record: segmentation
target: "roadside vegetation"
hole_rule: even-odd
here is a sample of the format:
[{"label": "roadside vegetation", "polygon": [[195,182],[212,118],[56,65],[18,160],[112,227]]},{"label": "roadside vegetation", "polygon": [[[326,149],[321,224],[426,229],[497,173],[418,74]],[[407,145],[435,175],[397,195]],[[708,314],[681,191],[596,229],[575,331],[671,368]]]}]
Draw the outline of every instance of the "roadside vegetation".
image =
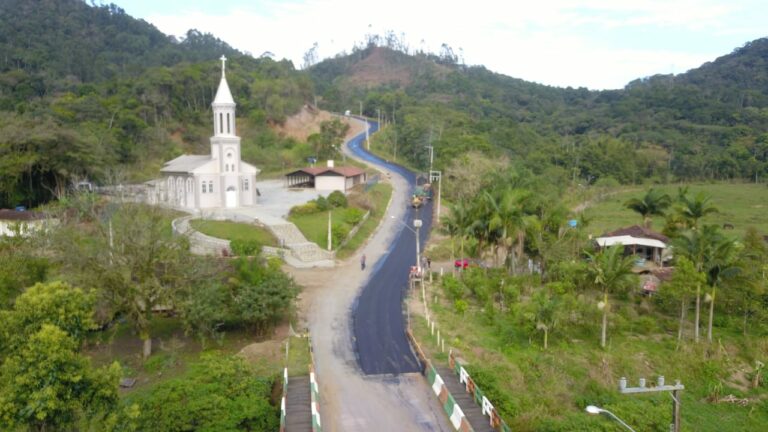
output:
[{"label": "roadside vegetation", "polygon": [[[213,430],[237,430],[272,431],[279,420],[279,409],[272,397],[272,385],[279,376],[283,358],[278,347],[276,353],[259,355],[256,362],[233,355],[252,342],[266,340],[276,326],[290,319],[299,288],[280,268],[280,262],[263,259],[258,253],[246,258],[198,257],[190,254],[187,238],[171,235],[170,222],[176,215],[155,207],[107,202],[89,194],[77,194],[47,209],[59,222],[30,237],[0,238],[0,280],[0,422],[12,430],[91,430],[124,431],[155,429],[184,430],[205,426]],[[135,378],[131,390],[117,391],[120,378]]]},{"label": "roadside vegetation", "polygon": [[[653,382],[662,374],[667,382],[682,381],[683,430],[698,431],[762,430],[768,428],[768,389],[762,367],[768,357],[768,246],[763,239],[765,227],[750,227],[750,212],[763,205],[765,192],[756,186],[738,190],[738,185],[701,185],[635,189],[609,196],[608,202],[627,219],[605,217],[613,222],[596,232],[632,225],[650,225],[670,236],[674,251],[672,275],[661,282],[656,295],[646,296],[634,270],[635,258],[625,256],[622,246],[598,250],[590,239],[595,218],[573,213],[566,204],[569,189],[549,179],[528,175],[525,170],[513,169],[484,174],[475,182],[455,183],[454,198],[439,227],[447,238],[439,249],[453,257],[471,257],[476,265],[436,280],[429,292],[429,309],[446,341],[468,364],[468,371],[514,431],[616,430],[609,419],[589,416],[583,411],[588,404],[611,410],[638,430],[669,430],[671,401],[668,395],[622,395],[617,390],[619,378],[626,377],[632,387],[641,377]],[[422,317],[411,319],[418,338],[438,361],[444,360]],[[722,211],[731,220],[744,225],[741,232],[722,228]],[[587,210],[598,212],[600,204]]]}]

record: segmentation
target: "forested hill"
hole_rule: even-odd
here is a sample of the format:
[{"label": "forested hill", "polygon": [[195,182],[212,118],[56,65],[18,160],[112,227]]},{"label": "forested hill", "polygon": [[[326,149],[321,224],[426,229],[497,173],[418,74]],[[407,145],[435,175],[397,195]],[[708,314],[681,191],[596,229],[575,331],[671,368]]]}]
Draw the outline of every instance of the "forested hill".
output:
[{"label": "forested hill", "polygon": [[190,30],[185,39],[179,42],[173,37],[167,36],[145,21],[134,19],[114,4],[90,7],[83,0],[3,0],[0,6],[0,71],[21,70],[31,74],[40,73],[47,77],[70,77],[81,82],[91,82],[128,74],[136,75],[153,66],[170,66],[183,61],[195,62],[214,59],[222,55],[232,56],[240,53],[211,35]]},{"label": "forested hill", "polygon": [[[599,181],[640,182],[644,180],[762,178],[768,174],[768,39],[753,41],[727,55],[680,75],[660,75],[634,80],[621,90],[602,91],[544,86],[494,73],[482,67],[465,67],[447,46],[439,54],[421,53],[409,54],[397,43],[382,47],[377,38],[347,56],[323,61],[311,69],[323,101],[332,108],[356,107],[359,100],[365,100],[365,114],[375,117],[383,111],[390,120],[394,111],[396,127],[383,145],[394,152],[396,140],[399,154],[425,167],[428,155],[422,146],[432,142],[439,165],[448,165],[455,156],[477,148],[492,157],[506,155],[525,162],[535,172],[556,175],[581,183]],[[379,63],[378,70],[393,71],[392,77],[380,73],[371,78],[372,63]]]},{"label": "forested hill", "polygon": [[282,143],[269,129],[267,125],[281,122],[312,98],[312,84],[306,74],[296,70],[290,61],[251,57],[240,53],[212,35],[191,31],[180,41],[165,35],[146,22],[132,18],[116,6],[91,6],[80,0],[5,0],[0,2],[0,182],[0,208],[18,205],[35,206],[61,194],[77,179],[87,179],[100,183],[145,181],[157,176],[163,162],[184,153],[207,153],[210,133],[210,106],[220,79],[220,56],[225,53],[230,59],[227,65],[228,82],[237,102],[240,128],[249,130],[243,140],[243,156],[262,167],[265,157],[282,157],[268,146]]}]

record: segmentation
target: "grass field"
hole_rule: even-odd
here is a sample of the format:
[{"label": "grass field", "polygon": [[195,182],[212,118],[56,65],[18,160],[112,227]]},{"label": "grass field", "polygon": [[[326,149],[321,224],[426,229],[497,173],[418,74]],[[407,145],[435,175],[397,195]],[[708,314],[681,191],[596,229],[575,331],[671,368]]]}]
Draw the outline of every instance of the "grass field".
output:
[{"label": "grass field", "polygon": [[[337,258],[344,258],[350,255],[364,243],[378,225],[389,201],[393,189],[390,184],[379,183],[365,193],[373,209],[368,219],[362,223],[358,231],[342,248],[337,250]],[[317,213],[305,215],[290,215],[289,220],[295,224],[308,240],[317,244],[322,248],[327,247],[328,229],[328,211],[323,211]],[[348,230],[354,227],[344,222],[345,208],[336,208],[331,211],[331,224],[345,224]]]},{"label": "grass field", "polygon": [[237,239],[244,240],[256,240],[261,244],[267,246],[277,246],[277,241],[270,231],[264,228],[251,224],[226,221],[221,221],[195,219],[190,222],[194,229],[204,234],[214,237],[229,240],[233,240]]},{"label": "grass field", "polygon": [[[748,226],[754,226],[761,233],[768,234],[768,217],[766,213],[768,209],[768,189],[767,185],[740,183],[715,183],[711,184],[689,184],[689,194],[694,195],[701,191],[710,196],[713,204],[719,209],[718,213],[712,214],[702,219],[701,223],[722,225],[728,223],[734,226],[732,234],[742,237]],[[596,236],[618,228],[642,223],[641,217],[636,213],[626,208],[623,204],[629,199],[643,196],[648,188],[629,187],[609,196],[586,209],[585,213],[591,221],[586,230]],[[677,194],[678,185],[663,185],[655,187],[667,193],[674,199]],[[654,230],[661,231],[664,226],[664,219],[660,217],[655,217],[652,226]]]},{"label": "grass field", "polygon": [[[616,390],[619,377],[626,376],[631,386],[637,386],[638,378],[645,377],[652,383],[662,374],[670,384],[679,378],[686,388],[682,393],[682,431],[720,432],[768,430],[768,412],[765,401],[767,395],[766,386],[753,390],[749,384],[749,371],[755,360],[768,355],[768,341],[760,337],[742,339],[738,331],[721,327],[715,329],[717,341],[713,345],[693,344],[689,339],[679,351],[675,349],[675,320],[654,310],[653,304],[644,305],[644,314],[630,318],[621,315],[632,315],[629,304],[616,305],[617,313],[612,313],[608,347],[604,350],[599,348],[599,317],[584,330],[556,329],[550,336],[549,350],[542,349],[542,333],[500,317],[497,303],[480,307],[472,302],[465,313],[459,316],[453,307],[444,301],[439,290],[433,290],[429,297],[438,300],[430,304],[430,312],[445,341],[446,353],[441,353],[422,316],[413,316],[411,320],[415,335],[432,359],[446,365],[448,348],[456,350],[470,374],[514,431],[617,431],[621,429],[607,417],[586,415],[584,408],[588,405],[597,405],[610,410],[638,430],[663,431],[671,418],[671,399],[667,394],[623,395]],[[711,398],[722,398],[728,395],[749,400],[747,406],[730,403],[714,403]],[[492,314],[488,307],[497,308]]]}]

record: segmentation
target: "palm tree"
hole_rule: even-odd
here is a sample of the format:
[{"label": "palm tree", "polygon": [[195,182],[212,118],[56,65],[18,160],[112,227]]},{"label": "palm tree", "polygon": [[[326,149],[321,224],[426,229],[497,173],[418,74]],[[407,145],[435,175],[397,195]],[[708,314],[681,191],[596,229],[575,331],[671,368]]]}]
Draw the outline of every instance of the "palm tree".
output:
[{"label": "palm tree", "polygon": [[679,205],[677,210],[680,216],[685,222],[687,227],[694,230],[698,229],[698,223],[700,219],[709,214],[716,213],[719,211],[711,202],[711,197],[699,191],[692,199],[688,197],[686,193],[681,193],[678,198]]},{"label": "palm tree", "polygon": [[460,243],[460,254],[463,259],[464,257],[464,240],[468,233],[469,228],[472,222],[468,211],[468,207],[464,203],[459,202],[449,205],[450,212],[442,218],[443,230],[451,236],[452,255],[455,260],[455,240],[458,236]]},{"label": "palm tree", "polygon": [[505,247],[512,273],[516,273],[516,265],[522,253],[525,240],[525,233],[526,223],[524,207],[524,201],[531,195],[527,190],[505,189],[498,199],[486,192],[485,196],[490,209],[490,220],[488,224],[489,230],[496,232],[497,245]]},{"label": "palm tree", "polygon": [[[716,225],[706,225],[700,230],[689,230],[673,240],[673,246],[676,252],[688,258],[694,263],[697,272],[704,272],[707,276],[707,283],[712,289],[711,296],[707,338],[711,343],[712,337],[712,326],[714,310],[714,305],[717,288],[724,280],[737,274],[739,269],[736,263],[738,256],[736,244],[732,239],[724,236]],[[700,306],[700,286],[697,285],[696,294],[696,312],[694,332],[694,338],[697,343],[699,338]]]},{"label": "palm tree", "polygon": [[710,344],[712,341],[712,332],[715,300],[717,287],[726,279],[737,275],[740,271],[737,261],[739,249],[736,242],[729,238],[722,236],[717,242],[712,245],[711,252],[706,264],[707,272],[707,278],[712,290],[710,304],[707,339]]},{"label": "palm tree", "polygon": [[612,247],[603,249],[595,254],[591,254],[587,253],[590,261],[587,267],[586,272],[588,279],[594,283],[596,287],[603,292],[602,311],[603,309],[601,340],[601,347],[605,348],[608,321],[609,303],[608,295],[619,290],[624,289],[632,284],[635,280],[635,276],[632,272],[634,258],[630,256],[624,257],[624,247],[621,245],[616,245]]},{"label": "palm tree", "polygon": [[625,202],[624,206],[640,214],[643,219],[643,223],[646,228],[650,228],[652,220],[651,217],[655,215],[663,216],[665,211],[671,204],[671,199],[669,195],[651,187],[642,198],[633,198]]}]

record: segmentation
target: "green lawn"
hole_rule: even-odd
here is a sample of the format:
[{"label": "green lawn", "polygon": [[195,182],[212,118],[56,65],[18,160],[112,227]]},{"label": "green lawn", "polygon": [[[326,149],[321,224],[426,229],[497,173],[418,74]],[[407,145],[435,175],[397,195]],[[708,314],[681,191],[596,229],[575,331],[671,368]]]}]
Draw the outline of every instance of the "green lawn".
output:
[{"label": "green lawn", "polygon": [[[755,226],[761,233],[768,234],[768,219],[765,215],[768,208],[768,189],[766,185],[742,183],[718,183],[714,184],[689,184],[689,195],[694,195],[700,191],[711,196],[713,204],[719,209],[719,213],[712,214],[702,219],[702,224],[714,224],[721,225],[728,222],[734,226],[733,234],[742,237],[748,226]],[[639,188],[635,186],[619,192],[587,208],[585,214],[592,220],[586,229],[590,233],[596,236],[618,228],[642,223],[641,217],[622,205],[629,199],[643,196],[649,187]],[[667,193],[674,199],[679,185],[655,186]],[[664,226],[664,218],[656,217],[653,221],[653,229],[660,231]]]},{"label": "green lawn", "polygon": [[229,240],[233,240],[237,239],[244,240],[256,240],[261,244],[267,246],[277,246],[278,242],[271,232],[264,228],[251,224],[228,221],[217,221],[211,220],[193,219],[190,224],[194,229],[204,234],[214,237]]},{"label": "green lawn", "polygon": [[[365,242],[378,225],[389,201],[392,191],[391,185],[380,183],[364,193],[368,202],[373,209],[369,218],[363,223],[358,231],[341,249],[337,250],[337,258],[343,258],[350,255]],[[328,240],[328,210],[306,215],[290,215],[288,220],[295,224],[308,240],[317,244],[322,248],[326,248]],[[334,208],[331,212],[331,225],[343,225],[346,230],[352,229],[353,225],[349,224],[345,219],[346,208]],[[337,244],[334,239],[333,249],[337,249]]]},{"label": "green lawn", "polygon": [[392,192],[392,188],[390,184],[384,183],[379,183],[371,188],[367,193],[371,199],[373,210],[370,216],[362,225],[358,231],[337,253],[337,258],[344,258],[355,252],[372,234],[379,225],[388,205]]}]

